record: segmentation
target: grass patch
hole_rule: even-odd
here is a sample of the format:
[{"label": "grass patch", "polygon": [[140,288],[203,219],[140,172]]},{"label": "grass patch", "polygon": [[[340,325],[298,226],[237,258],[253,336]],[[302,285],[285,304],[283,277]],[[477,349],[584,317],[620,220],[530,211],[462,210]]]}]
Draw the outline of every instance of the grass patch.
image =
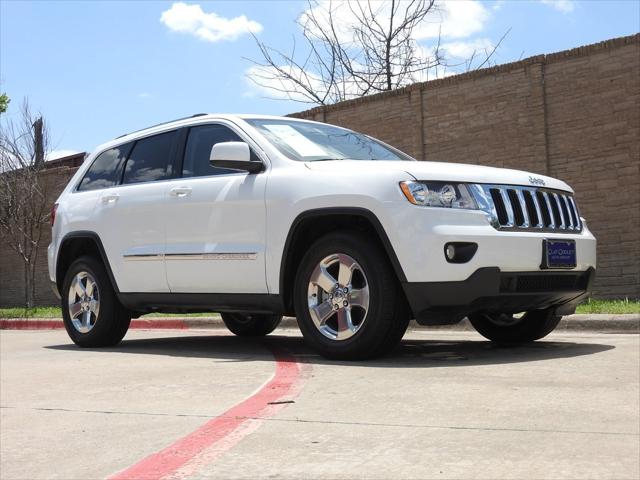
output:
[{"label": "grass patch", "polygon": [[[0,308],[0,318],[10,319],[19,318],[62,318],[60,307],[36,307],[31,309],[19,308]],[[165,317],[169,318],[174,317],[182,318],[195,317],[218,317],[217,313],[208,312],[208,313],[173,314],[161,313],[153,313],[145,315],[140,318],[149,317]]]},{"label": "grass patch", "polygon": [[[578,306],[576,313],[583,314],[625,314],[640,313],[640,301],[635,300],[595,300],[591,299],[585,303]],[[59,307],[37,307],[32,309],[16,308],[0,308],[0,318],[61,318],[61,311]],[[174,317],[182,318],[217,317],[218,313],[206,313],[177,314],[157,313],[146,314],[142,317],[165,317],[169,318]]]},{"label": "grass patch", "polygon": [[589,299],[587,302],[582,304],[577,307],[576,313],[583,314],[625,314],[640,313],[640,301],[628,300],[599,300]]}]

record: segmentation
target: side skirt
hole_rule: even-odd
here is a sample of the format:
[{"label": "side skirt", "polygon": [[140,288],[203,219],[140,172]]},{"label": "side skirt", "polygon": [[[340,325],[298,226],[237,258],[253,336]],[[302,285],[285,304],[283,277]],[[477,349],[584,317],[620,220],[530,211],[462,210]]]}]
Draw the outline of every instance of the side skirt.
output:
[{"label": "side skirt", "polygon": [[169,313],[212,312],[229,312],[250,313],[283,314],[284,310],[280,295],[272,294],[240,294],[224,293],[220,294],[198,293],[119,293],[118,298],[124,307],[135,312],[144,313],[160,312]]}]

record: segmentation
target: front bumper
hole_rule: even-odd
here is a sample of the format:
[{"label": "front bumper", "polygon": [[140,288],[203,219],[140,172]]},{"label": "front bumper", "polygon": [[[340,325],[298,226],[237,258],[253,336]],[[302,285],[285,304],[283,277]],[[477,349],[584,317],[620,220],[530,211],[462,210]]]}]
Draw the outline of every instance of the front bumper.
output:
[{"label": "front bumper", "polygon": [[496,311],[513,313],[537,309],[554,308],[559,316],[574,313],[576,306],[588,297],[591,291],[595,274],[595,268],[589,268],[584,271],[561,271],[503,272],[497,267],[486,267],[478,269],[466,279],[461,281],[427,282],[406,282],[402,284],[407,299],[417,321],[423,325],[439,325],[456,323],[469,314],[480,311]]},{"label": "front bumper", "polygon": [[[406,282],[417,282],[464,281],[480,268],[497,267],[503,272],[532,272],[541,271],[543,241],[547,239],[554,240],[573,240],[576,244],[576,266],[572,271],[585,271],[596,266],[596,240],[585,224],[581,232],[567,232],[507,231],[497,230],[488,223],[485,213],[475,210],[462,210],[411,206],[407,201],[407,205],[393,209],[393,214],[381,219],[402,268]],[[473,257],[466,263],[449,263],[444,254],[444,246],[450,242],[476,243],[478,247]]]}]

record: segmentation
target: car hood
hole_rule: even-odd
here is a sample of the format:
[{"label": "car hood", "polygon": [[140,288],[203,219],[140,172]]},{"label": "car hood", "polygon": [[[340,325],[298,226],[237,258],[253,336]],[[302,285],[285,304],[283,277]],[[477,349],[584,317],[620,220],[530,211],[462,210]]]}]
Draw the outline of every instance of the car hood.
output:
[{"label": "car hood", "polygon": [[336,160],[332,161],[306,162],[307,167],[313,171],[338,171],[344,174],[350,172],[355,174],[365,172],[382,173],[392,171],[399,171],[406,172],[417,180],[424,180],[492,184],[500,184],[530,186],[539,186],[572,192],[573,190],[563,181],[542,175],[524,171],[467,164],[424,161],[370,161]]}]

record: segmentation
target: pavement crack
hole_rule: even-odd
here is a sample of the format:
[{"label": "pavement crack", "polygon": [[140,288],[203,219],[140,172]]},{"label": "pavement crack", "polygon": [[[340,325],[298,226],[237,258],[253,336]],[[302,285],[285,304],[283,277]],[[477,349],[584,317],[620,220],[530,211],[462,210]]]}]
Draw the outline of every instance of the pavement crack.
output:
[{"label": "pavement crack", "polygon": [[340,421],[296,418],[241,417],[230,417],[223,415],[213,415],[178,413],[152,412],[101,410],[91,410],[48,407],[0,406],[0,409],[25,409],[34,411],[76,413],[116,415],[131,415],[214,419],[219,418],[240,418],[250,420],[257,420],[269,422],[329,425],[342,425],[366,427],[393,428],[436,429],[451,430],[474,431],[512,432],[594,435],[640,437],[640,433],[624,432],[615,432],[580,430],[574,430],[531,428],[496,427],[424,424],[398,423],[370,422]]}]

